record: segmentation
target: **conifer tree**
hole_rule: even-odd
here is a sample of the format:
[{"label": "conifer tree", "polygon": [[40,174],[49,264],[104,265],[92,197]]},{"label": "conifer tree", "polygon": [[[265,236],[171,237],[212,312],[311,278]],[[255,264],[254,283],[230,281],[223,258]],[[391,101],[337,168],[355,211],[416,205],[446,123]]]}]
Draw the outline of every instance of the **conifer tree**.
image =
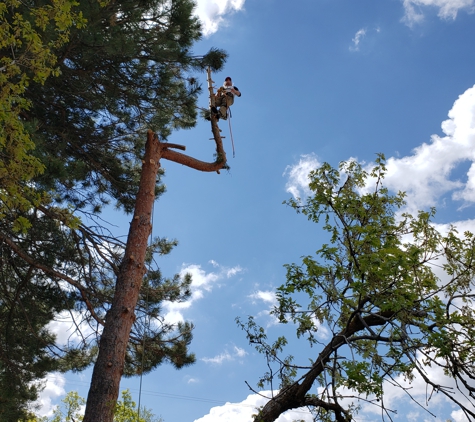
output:
[{"label": "conifer tree", "polygon": [[[31,180],[44,170],[43,163],[33,154],[34,146],[29,129],[31,125],[21,117],[33,104],[26,93],[29,86],[43,85],[47,79],[58,74],[57,58],[53,51],[67,43],[71,28],[82,28],[86,22],[76,8],[77,2],[66,0],[56,0],[50,4],[43,3],[35,4],[9,0],[0,4],[0,223],[2,233],[9,233],[34,253],[42,253],[45,260],[50,262],[56,251],[51,251],[51,244],[43,243],[42,252],[34,248],[39,236],[42,241],[44,231],[49,232],[51,239],[62,237],[53,221],[46,221],[30,210],[48,201],[43,194],[35,190]],[[42,387],[37,381],[49,371],[58,369],[59,361],[49,349],[55,338],[44,327],[52,320],[55,310],[71,309],[73,305],[64,293],[50,288],[49,282],[30,265],[24,263],[3,241],[0,245],[0,333],[0,420],[17,421],[28,415],[28,403],[37,398],[38,389]],[[29,286],[29,280],[37,276],[37,283]],[[79,358],[75,367],[81,368]],[[71,360],[72,354],[68,354],[67,360]]]},{"label": "conifer tree", "polygon": [[[8,367],[14,368],[21,359],[36,359],[42,363],[41,370],[30,370],[32,380],[50,370],[79,370],[88,365],[97,350],[98,340],[114,294],[114,287],[124,254],[125,244],[110,233],[99,215],[105,205],[114,204],[127,213],[134,209],[145,141],[145,128],[153,127],[163,141],[175,130],[192,128],[196,120],[196,102],[200,87],[193,72],[221,68],[227,55],[214,49],[204,56],[194,56],[191,47],[201,36],[199,23],[193,15],[194,4],[191,0],[105,1],[90,0],[77,4],[75,21],[88,22],[83,28],[70,28],[68,40],[50,47],[55,59],[55,77],[45,79],[43,84],[27,84],[22,94],[29,104],[18,111],[19,120],[33,142],[29,155],[40,163],[41,171],[34,171],[17,184],[24,190],[17,197],[27,197],[26,207],[8,203],[2,198],[5,212],[0,223],[2,301],[8,304],[9,321],[15,323],[3,327],[2,338],[8,330],[28,331],[37,342],[34,349],[30,343],[16,349],[22,351],[16,362],[13,355],[3,350],[0,382],[21,382],[3,370]],[[149,371],[166,360],[178,367],[191,363],[195,357],[187,350],[191,339],[191,324],[170,325],[160,319],[160,307],[164,300],[185,300],[189,294],[190,276],[165,278],[155,264],[145,275],[127,348],[123,371],[127,376]],[[66,313],[77,329],[67,345],[58,345],[46,325]],[[148,249],[146,260],[153,265],[155,254],[167,254],[177,242],[156,238]],[[17,57],[25,45],[1,49],[3,56]],[[39,5],[33,2],[28,5],[17,3],[27,21],[34,19],[28,10]],[[143,338],[145,321],[154,317],[159,324]],[[42,39],[54,39],[55,29],[46,26]],[[164,189],[159,183],[154,186],[153,197],[161,195]],[[31,311],[38,315],[34,323],[23,317]],[[32,389],[22,404],[36,396]],[[162,142],[163,155],[172,155]],[[13,15],[5,15],[7,22],[13,23]],[[81,335],[87,325],[89,335]]]}]

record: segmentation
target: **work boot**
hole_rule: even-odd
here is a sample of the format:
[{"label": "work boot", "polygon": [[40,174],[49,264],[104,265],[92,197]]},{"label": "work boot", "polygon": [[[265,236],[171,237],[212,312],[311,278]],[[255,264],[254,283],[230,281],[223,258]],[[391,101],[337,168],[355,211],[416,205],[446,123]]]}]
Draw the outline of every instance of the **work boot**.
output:
[{"label": "work boot", "polygon": [[227,118],[227,108],[223,106],[221,107],[220,107],[219,111],[219,115],[221,119],[226,120]]}]

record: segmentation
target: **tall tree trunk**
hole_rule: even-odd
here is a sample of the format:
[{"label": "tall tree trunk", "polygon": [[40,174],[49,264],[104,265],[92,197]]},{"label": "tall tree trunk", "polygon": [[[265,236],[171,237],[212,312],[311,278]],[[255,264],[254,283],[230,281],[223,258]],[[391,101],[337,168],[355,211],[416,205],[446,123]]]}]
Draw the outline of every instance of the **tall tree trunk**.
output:
[{"label": "tall tree trunk", "polygon": [[115,404],[118,398],[120,381],[123,372],[126,350],[132,325],[135,319],[135,310],[144,274],[146,270],[144,264],[148,240],[151,230],[151,216],[155,195],[156,178],[158,170],[161,151],[160,144],[153,132],[149,130],[145,150],[145,154],[135,208],[134,216],[130,226],[128,238],[124,256],[117,279],[115,294],[110,309],[107,314],[105,324],[101,338],[98,357],[94,367],[90,389],[88,395],[85,414],[83,422],[113,422]]},{"label": "tall tree trunk", "polygon": [[[103,331],[100,342],[98,357],[95,364],[87,400],[85,414],[83,422],[113,422],[114,412],[119,393],[120,382],[123,371],[127,347],[132,325],[135,319],[134,311],[137,303],[143,277],[146,269],[144,264],[148,240],[151,230],[151,216],[155,195],[156,178],[161,158],[170,160],[200,171],[209,172],[219,172],[226,164],[226,157],[216,117],[211,115],[211,128],[216,145],[216,160],[212,162],[204,162],[170,149],[172,148],[184,150],[184,146],[167,143],[161,143],[152,131],[148,131],[140,183],[135,206],[134,216],[130,227],[124,256],[117,279],[115,292],[110,309],[107,313]],[[210,96],[214,95],[211,87]]]}]

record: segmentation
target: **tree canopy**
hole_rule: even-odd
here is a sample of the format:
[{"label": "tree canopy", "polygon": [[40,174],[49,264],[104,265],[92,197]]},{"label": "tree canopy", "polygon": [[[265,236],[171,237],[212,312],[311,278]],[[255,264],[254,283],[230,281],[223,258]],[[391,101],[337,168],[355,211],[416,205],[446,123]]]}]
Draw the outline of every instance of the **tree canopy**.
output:
[{"label": "tree canopy", "polygon": [[[440,394],[460,408],[468,420],[475,420],[475,390],[473,386],[475,354],[474,342],[475,312],[474,302],[475,238],[471,232],[460,233],[452,226],[447,233],[439,232],[432,221],[435,211],[420,212],[415,216],[403,212],[405,195],[400,192],[393,195],[384,186],[385,164],[383,156],[379,156],[375,167],[368,173],[355,161],[342,162],[337,170],[326,163],[309,174],[311,194],[305,201],[291,199],[286,203],[315,223],[322,223],[329,236],[329,243],[321,246],[314,255],[304,256],[301,264],[286,265],[287,273],[286,282],[276,290],[278,302],[272,313],[281,324],[294,324],[298,341],[307,341],[311,348],[306,362],[294,362],[294,357],[284,355],[285,346],[292,340],[283,336],[274,341],[268,341],[266,332],[252,317],[239,323],[246,332],[248,340],[265,356],[269,369],[260,380],[259,387],[269,384],[278,389],[270,400],[255,416],[255,422],[270,422],[289,409],[307,406],[319,421],[354,421],[360,407],[370,405],[379,408],[382,419],[390,419],[397,410],[390,407],[385,400],[385,386],[400,387],[407,395],[408,400],[418,401],[411,392],[410,383],[417,377],[427,385],[427,401],[433,394]],[[446,383],[441,385],[439,377],[432,376],[435,370],[446,375]]]},{"label": "tree canopy", "polygon": [[[32,100],[26,93],[29,86],[36,85],[43,86],[49,76],[59,74],[55,52],[68,41],[71,28],[81,29],[85,23],[81,13],[74,9],[79,4],[69,0],[57,0],[49,4],[27,4],[14,0],[9,0],[0,4],[0,98],[0,146],[1,150],[0,177],[2,189],[0,193],[0,216],[4,217],[9,210],[16,209],[24,211],[41,202],[42,196],[26,183],[44,171],[44,165],[32,152],[36,146],[31,138],[31,123],[21,118],[32,105]],[[13,225],[17,231],[29,227],[29,222],[22,215],[17,215]]]},{"label": "tree canopy", "polygon": [[[97,343],[112,296],[125,245],[99,215],[105,206],[114,205],[126,212],[132,212],[138,187],[146,130],[151,127],[166,139],[173,130],[192,128],[196,121],[196,102],[200,87],[195,73],[207,68],[220,69],[226,58],[224,51],[213,49],[201,56],[193,55],[192,46],[201,36],[200,25],[193,13],[194,2],[190,0],[110,1],[83,1],[55,0],[51,3],[39,1],[23,2],[10,1],[0,5],[1,32],[0,113],[0,151],[2,155],[0,173],[0,286],[2,307],[0,357],[0,400],[5,400],[12,409],[1,419],[14,420],[27,414],[26,407],[36,396],[41,385],[34,382],[53,370],[80,370],[90,364],[97,351]],[[190,276],[163,278],[155,258],[171,251],[177,241],[157,237],[150,246],[147,261],[148,270],[141,293],[126,359],[125,375],[149,371],[166,360],[179,367],[193,362],[194,356],[188,350],[192,328],[191,323],[169,324],[159,315],[163,300],[185,300],[189,294]],[[67,344],[58,344],[49,323],[61,319],[69,320],[73,328]],[[154,192],[158,197],[165,189],[158,182]]]}]

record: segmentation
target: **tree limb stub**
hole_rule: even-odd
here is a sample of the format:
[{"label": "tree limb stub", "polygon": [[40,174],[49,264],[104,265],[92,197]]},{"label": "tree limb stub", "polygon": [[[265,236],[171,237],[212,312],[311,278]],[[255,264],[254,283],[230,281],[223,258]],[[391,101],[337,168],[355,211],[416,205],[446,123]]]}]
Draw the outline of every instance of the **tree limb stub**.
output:
[{"label": "tree limb stub", "polygon": [[186,150],[186,146],[181,145],[172,143],[167,143],[166,146],[166,148],[170,148],[179,149],[184,151]]},{"label": "tree limb stub", "polygon": [[199,171],[208,172],[217,172],[226,166],[227,161],[220,130],[217,124],[217,118],[211,113],[211,125],[213,136],[216,143],[216,160],[213,162],[205,162],[184,154],[169,149],[172,148],[185,150],[185,147],[175,144],[163,143],[159,142],[160,149],[162,158],[181,164]]}]

